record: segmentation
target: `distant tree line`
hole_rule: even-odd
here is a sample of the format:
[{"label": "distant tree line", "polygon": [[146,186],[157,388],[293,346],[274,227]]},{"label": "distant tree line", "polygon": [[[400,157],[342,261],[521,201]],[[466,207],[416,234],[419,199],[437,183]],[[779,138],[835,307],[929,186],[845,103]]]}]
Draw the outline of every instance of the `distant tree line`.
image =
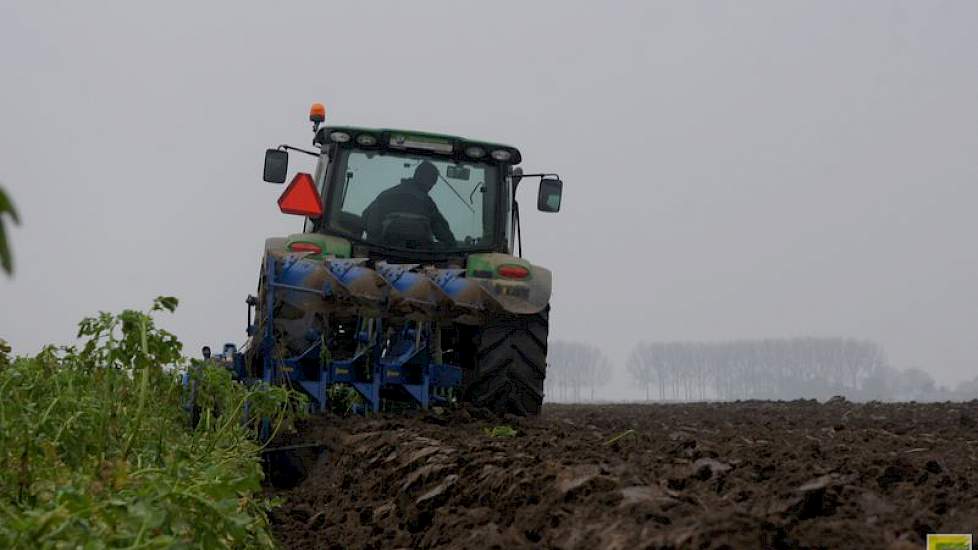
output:
[{"label": "distant tree line", "polygon": [[885,354],[879,346],[872,342],[845,338],[793,338],[718,342],[655,342],[638,344],[629,356],[626,367],[633,380],[645,390],[646,399],[673,400],[706,400],[818,398],[849,394],[861,389],[865,382],[887,364]]},{"label": "distant tree line", "polygon": [[918,368],[912,368],[901,370],[888,366],[883,366],[868,378],[858,392],[853,393],[853,400],[866,401],[872,400],[885,401],[968,401],[978,399],[978,376],[970,380],[962,382],[952,389],[938,385],[930,374]]},{"label": "distant tree line", "polygon": [[[882,348],[874,342],[848,338],[789,338],[719,342],[648,342],[637,345],[628,356],[625,366],[630,379],[644,394],[646,400],[669,401],[760,399],[826,399],[840,394],[853,401],[964,401],[978,399],[978,376],[951,389],[939,386],[930,374],[918,368],[898,369],[890,365]],[[545,394],[548,401],[582,402],[595,400],[600,389],[612,379],[615,366],[599,348],[586,343],[555,340],[549,346]]]},{"label": "distant tree line", "polygon": [[556,340],[549,343],[547,371],[545,381],[545,395],[549,401],[572,401],[595,400],[595,390],[611,381],[613,365],[606,355],[598,348],[588,344]]},{"label": "distant tree line", "polygon": [[933,401],[978,399],[978,377],[953,389],[939,387],[929,374],[918,368],[901,370],[890,366],[881,347],[870,341],[842,338],[792,338],[719,342],[654,342],[638,344],[628,357],[626,368],[633,381],[644,390],[646,400],[709,400],[827,398],[840,394],[854,401]]}]

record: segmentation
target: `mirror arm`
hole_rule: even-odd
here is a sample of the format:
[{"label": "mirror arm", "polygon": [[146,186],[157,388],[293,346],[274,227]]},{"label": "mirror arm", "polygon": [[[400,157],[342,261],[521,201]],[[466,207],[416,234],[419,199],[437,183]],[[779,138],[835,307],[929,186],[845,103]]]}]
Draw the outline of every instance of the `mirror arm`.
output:
[{"label": "mirror arm", "polygon": [[304,153],[315,157],[319,157],[321,153],[314,152],[309,150],[299,148],[283,144],[278,146],[277,149],[282,150],[286,150],[286,151],[290,150]]},{"label": "mirror arm", "polygon": [[555,173],[532,173],[530,174],[520,174],[519,179],[516,180],[513,186],[513,196],[515,202],[516,192],[519,185],[523,180],[523,178],[531,177],[542,178],[550,176],[560,179],[559,175]]},{"label": "mirror arm", "polygon": [[517,240],[518,250],[518,257],[522,258],[522,235],[520,227],[519,211],[519,207],[518,203],[514,200],[513,204],[514,232],[516,236]]}]

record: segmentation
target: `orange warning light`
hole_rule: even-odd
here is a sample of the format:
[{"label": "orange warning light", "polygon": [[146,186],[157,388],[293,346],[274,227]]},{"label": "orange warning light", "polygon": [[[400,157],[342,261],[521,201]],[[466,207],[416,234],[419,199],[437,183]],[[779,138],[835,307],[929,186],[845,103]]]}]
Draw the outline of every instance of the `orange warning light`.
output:
[{"label": "orange warning light", "polygon": [[279,198],[278,203],[281,212],[288,214],[299,215],[315,218],[321,217],[323,212],[323,204],[310,174],[301,172],[296,174],[290,183]]},{"label": "orange warning light", "polygon": [[313,103],[310,109],[310,113],[309,117],[311,122],[317,123],[321,123],[325,120],[326,114],[326,110],[324,105],[320,103]]}]

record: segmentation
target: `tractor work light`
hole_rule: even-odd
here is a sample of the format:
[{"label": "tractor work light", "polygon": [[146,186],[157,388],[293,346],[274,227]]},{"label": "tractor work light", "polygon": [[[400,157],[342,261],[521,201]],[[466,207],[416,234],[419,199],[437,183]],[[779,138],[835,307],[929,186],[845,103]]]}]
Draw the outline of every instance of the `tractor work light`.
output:
[{"label": "tractor work light", "polygon": [[486,155],[486,151],[481,147],[475,146],[471,146],[465,149],[466,155],[471,158],[478,159],[482,158]]},{"label": "tractor work light", "polygon": [[513,154],[509,151],[504,149],[498,149],[491,152],[491,157],[496,160],[502,162],[509,161]]},{"label": "tractor work light", "polygon": [[356,139],[356,141],[359,145],[368,147],[373,146],[377,144],[377,138],[370,134],[359,134]]},{"label": "tractor work light", "polygon": [[331,141],[338,143],[346,143],[350,141],[351,137],[348,133],[340,131],[333,131],[329,136]]},{"label": "tractor work light", "polygon": [[530,274],[529,270],[523,266],[510,264],[500,266],[497,270],[497,273],[504,278],[525,280]]}]

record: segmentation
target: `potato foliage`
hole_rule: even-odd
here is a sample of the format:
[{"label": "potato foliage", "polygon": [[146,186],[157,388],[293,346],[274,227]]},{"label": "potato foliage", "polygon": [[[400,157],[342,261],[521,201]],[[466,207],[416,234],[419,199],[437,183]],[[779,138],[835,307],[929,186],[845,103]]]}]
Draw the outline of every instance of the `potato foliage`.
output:
[{"label": "potato foliage", "polygon": [[[119,314],[100,313],[79,323],[79,346],[47,347],[34,357],[10,357],[9,346],[0,345],[0,514],[0,548],[206,548],[273,547],[266,516],[272,505],[260,492],[263,476],[256,434],[263,418],[270,418],[274,431],[286,426],[306,407],[302,397],[284,388],[247,387],[234,381],[222,366],[200,362],[186,363],[178,338],[155,325],[153,315],[176,309],[176,298],[158,298],[148,312],[126,310]],[[197,421],[192,422],[181,372],[188,367],[197,386]]]}]

